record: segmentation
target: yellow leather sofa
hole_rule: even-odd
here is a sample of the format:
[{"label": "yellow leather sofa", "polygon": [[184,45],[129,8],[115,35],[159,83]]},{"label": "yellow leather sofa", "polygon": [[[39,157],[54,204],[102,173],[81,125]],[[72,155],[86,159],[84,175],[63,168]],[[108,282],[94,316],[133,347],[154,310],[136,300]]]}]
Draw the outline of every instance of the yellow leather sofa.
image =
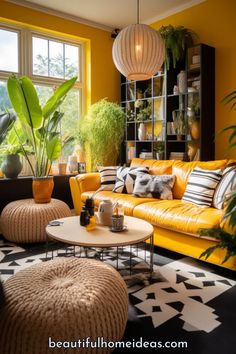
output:
[{"label": "yellow leather sofa", "polygon": [[[200,254],[207,248],[216,244],[217,240],[209,237],[199,237],[199,230],[202,228],[211,228],[219,226],[223,215],[223,211],[212,207],[208,208],[203,208],[188,202],[181,200],[186,188],[188,177],[191,172],[196,166],[210,170],[223,168],[232,161],[222,160],[205,162],[201,161],[187,162],[171,160],[146,160],[135,158],[131,161],[131,166],[145,166],[149,167],[149,173],[156,175],[165,174],[171,174],[175,175],[175,183],[173,189],[173,200],[160,200],[152,198],[139,198],[126,194],[115,193],[111,191],[100,191],[94,196],[95,204],[97,207],[102,199],[109,199],[113,202],[119,202],[123,204],[126,215],[134,216],[145,220],[151,223],[154,227],[154,244],[161,247],[195,258],[199,258]],[[83,204],[86,198],[94,193],[100,186],[100,173],[88,173],[79,175],[70,178],[70,184],[73,202],[77,214],[79,215]],[[218,249],[208,258],[208,262],[222,266],[222,262],[226,251]],[[231,269],[236,270],[236,259],[232,256],[223,266]]]}]

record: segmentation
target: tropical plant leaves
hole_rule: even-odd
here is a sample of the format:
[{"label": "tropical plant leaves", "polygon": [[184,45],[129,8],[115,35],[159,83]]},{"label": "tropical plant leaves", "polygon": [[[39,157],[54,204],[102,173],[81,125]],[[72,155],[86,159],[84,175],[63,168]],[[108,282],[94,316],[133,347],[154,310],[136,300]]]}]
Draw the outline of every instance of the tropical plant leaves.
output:
[{"label": "tropical plant leaves", "polygon": [[211,229],[202,229],[200,232],[200,236],[211,236],[216,238],[220,241],[216,245],[208,248],[203,252],[201,253],[200,258],[205,257],[205,259],[208,259],[211,254],[217,249],[224,249],[226,250],[226,254],[222,262],[222,264],[226,262],[229,258],[236,255],[236,234],[232,235],[225,231],[221,228],[213,228]]},{"label": "tropical plant leaves", "polygon": [[61,145],[60,141],[57,136],[54,136],[52,139],[47,142],[46,147],[47,156],[48,160],[52,162],[53,161],[58,159],[60,155],[61,151]]},{"label": "tropical plant leaves", "polygon": [[13,125],[16,120],[16,116],[15,113],[5,113],[0,115],[0,144],[4,141],[6,137],[8,132],[9,132]]},{"label": "tropical plant leaves", "polygon": [[38,95],[34,86],[32,82],[28,77],[24,76],[20,78],[20,81],[28,109],[31,122],[28,122],[30,126],[31,126],[35,129],[41,128],[43,120],[41,105],[40,107]]},{"label": "tropical plant leaves", "polygon": [[46,103],[44,107],[43,108],[43,114],[44,118],[46,118],[50,116],[57,108],[61,103],[62,100],[68,92],[74,85],[77,79],[77,77],[74,77],[69,80],[65,82],[56,89],[56,90]]}]

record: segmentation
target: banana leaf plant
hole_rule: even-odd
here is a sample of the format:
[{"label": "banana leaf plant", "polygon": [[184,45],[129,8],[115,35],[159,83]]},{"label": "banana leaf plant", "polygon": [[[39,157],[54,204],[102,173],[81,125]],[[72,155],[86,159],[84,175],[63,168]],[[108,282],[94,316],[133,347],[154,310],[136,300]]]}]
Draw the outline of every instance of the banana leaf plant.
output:
[{"label": "banana leaf plant", "polygon": [[11,129],[13,125],[16,120],[16,115],[15,113],[11,113],[7,112],[7,113],[0,114],[0,145],[2,144],[6,137],[8,133]]},{"label": "banana leaf plant", "polygon": [[[230,257],[236,256],[236,191],[231,191],[233,192],[225,197],[225,202],[226,206],[225,213],[222,220],[222,227],[210,229],[202,229],[199,235],[206,236],[212,236],[218,239],[220,241],[216,245],[205,250],[200,256],[200,258],[204,256],[206,260],[216,249],[225,249],[226,253],[225,257],[221,263],[225,263]],[[232,125],[221,130],[218,134],[227,131],[231,131],[228,141],[229,143],[228,147],[226,151],[230,151],[236,147],[236,125]],[[234,109],[236,106],[236,91],[233,91],[225,97],[222,101],[223,103],[231,105],[230,109]]]},{"label": "banana leaf plant", "polygon": [[60,133],[58,128],[63,115],[63,113],[57,110],[64,99],[66,95],[76,82],[77,77],[74,77],[60,85],[42,108],[39,102],[39,98],[35,88],[31,80],[26,76],[19,78],[12,74],[8,79],[7,86],[8,93],[12,106],[18,117],[28,145],[35,157],[35,162],[33,165],[30,161],[27,152],[22,145],[23,152],[29,164],[34,177],[41,177],[48,176],[52,162],[60,157],[61,149]]}]

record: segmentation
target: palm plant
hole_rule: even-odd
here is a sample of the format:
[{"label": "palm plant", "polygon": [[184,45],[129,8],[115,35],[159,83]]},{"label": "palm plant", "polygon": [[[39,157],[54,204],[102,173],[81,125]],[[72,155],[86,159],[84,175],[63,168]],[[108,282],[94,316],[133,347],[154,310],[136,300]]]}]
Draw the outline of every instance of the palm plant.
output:
[{"label": "palm plant", "polygon": [[[224,214],[221,226],[219,228],[211,229],[202,229],[200,234],[202,235],[213,236],[219,240],[218,244],[205,250],[200,256],[206,259],[217,249],[225,249],[226,253],[225,257],[221,263],[224,263],[231,257],[236,255],[236,191],[233,191],[230,195],[226,196],[225,200],[226,206],[225,214]],[[220,133],[228,131],[232,131],[228,139],[229,145],[226,151],[229,151],[236,147],[236,125],[232,125],[227,127],[220,131]],[[236,106],[236,91],[233,91],[224,98],[223,101],[226,104],[231,104],[230,110]]]},{"label": "palm plant", "polygon": [[35,164],[32,164],[29,159],[27,151],[25,150],[20,138],[19,139],[23,153],[28,161],[33,175],[36,177],[48,176],[52,162],[58,158],[61,152],[61,145],[59,127],[63,114],[57,110],[68,92],[73,86],[77,78],[73,77],[72,79],[68,80],[58,87],[43,107],[40,106],[37,92],[31,80],[25,76],[18,78],[14,75],[11,75],[8,79],[7,86],[8,94],[12,105],[20,121],[22,130],[26,138],[27,142],[35,157]]},{"label": "palm plant", "polygon": [[172,61],[174,69],[175,67],[176,69],[176,63],[184,57],[184,54],[187,47],[192,45],[193,43],[193,37],[194,33],[189,29],[184,27],[185,26],[177,26],[175,27],[171,25],[167,25],[169,26],[162,26],[159,30],[159,32],[163,39],[165,44],[166,54],[166,64],[167,70],[169,70],[171,61]]}]

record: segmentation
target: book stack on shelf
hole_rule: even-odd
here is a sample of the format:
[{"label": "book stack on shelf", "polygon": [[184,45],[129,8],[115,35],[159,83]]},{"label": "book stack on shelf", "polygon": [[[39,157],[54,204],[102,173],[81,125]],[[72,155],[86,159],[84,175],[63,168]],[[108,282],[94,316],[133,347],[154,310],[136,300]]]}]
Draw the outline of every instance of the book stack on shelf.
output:
[{"label": "book stack on shelf", "polygon": [[139,154],[139,158],[146,159],[152,159],[153,157],[153,153],[151,152],[142,152]]},{"label": "book stack on shelf", "polygon": [[179,160],[183,161],[185,157],[185,153],[183,152],[171,152],[170,155],[169,159],[172,160]]}]

